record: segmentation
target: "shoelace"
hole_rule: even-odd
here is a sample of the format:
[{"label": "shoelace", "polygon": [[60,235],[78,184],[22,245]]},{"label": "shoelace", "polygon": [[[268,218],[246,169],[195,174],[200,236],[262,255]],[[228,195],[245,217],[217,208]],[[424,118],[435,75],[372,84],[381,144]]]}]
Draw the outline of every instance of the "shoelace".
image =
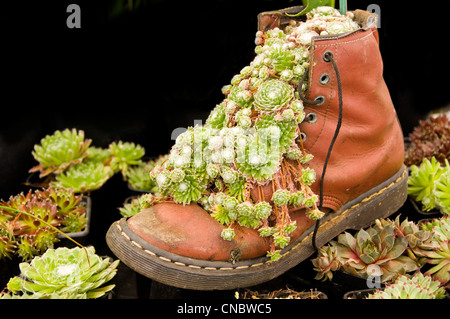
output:
[{"label": "shoelace", "polygon": [[[327,155],[323,166],[320,184],[319,197],[319,204],[318,206],[321,211],[323,208],[323,186],[325,178],[326,171],[329,159],[334,145],[339,133],[341,127],[342,121],[343,104],[342,101],[342,87],[341,80],[337,64],[334,59],[333,55],[330,51],[326,51],[323,56],[323,60],[328,63],[331,62],[333,66],[336,76],[338,87],[339,112],[338,119],[334,135],[328,148]],[[318,99],[318,97],[313,100],[308,100],[303,96],[301,88],[305,79],[306,74],[310,72],[308,68],[303,75],[298,87],[299,95],[300,99],[306,104],[314,105],[318,105],[323,103],[323,98]],[[318,219],[315,224],[312,240],[312,245],[317,252],[318,248],[316,242],[317,238],[317,234],[320,224],[320,219]]]}]

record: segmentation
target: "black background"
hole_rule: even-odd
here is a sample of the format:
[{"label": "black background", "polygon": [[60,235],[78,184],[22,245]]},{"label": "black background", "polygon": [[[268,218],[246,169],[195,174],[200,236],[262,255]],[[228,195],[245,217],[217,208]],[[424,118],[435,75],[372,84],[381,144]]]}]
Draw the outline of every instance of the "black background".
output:
[{"label": "black background", "polygon": [[[33,147],[46,135],[67,128],[83,129],[95,146],[106,147],[114,140],[136,142],[146,148],[146,156],[152,157],[167,153],[173,143],[170,135],[175,128],[193,126],[195,120],[205,120],[211,109],[222,100],[221,87],[229,83],[233,75],[253,60],[258,13],[300,4],[300,1],[239,0],[193,1],[141,0],[141,6],[130,12],[126,11],[112,15],[112,0],[72,0],[24,1],[14,0],[0,6],[1,56],[0,83],[0,199],[5,199],[27,188],[23,184],[31,167],[37,164],[31,154]],[[449,102],[448,12],[450,12],[450,0],[435,2],[436,6],[427,8],[425,2],[381,0],[356,1],[348,0],[348,9],[366,9],[370,3],[378,4],[381,10],[380,47],[384,62],[384,76],[406,136],[430,110],[446,106]],[[118,175],[99,190],[92,193],[94,222],[97,226],[92,235],[100,251],[108,252],[103,240],[109,225],[120,217],[117,208],[131,193]],[[81,29],[70,29],[66,27],[67,5],[77,3],[81,9]]]}]

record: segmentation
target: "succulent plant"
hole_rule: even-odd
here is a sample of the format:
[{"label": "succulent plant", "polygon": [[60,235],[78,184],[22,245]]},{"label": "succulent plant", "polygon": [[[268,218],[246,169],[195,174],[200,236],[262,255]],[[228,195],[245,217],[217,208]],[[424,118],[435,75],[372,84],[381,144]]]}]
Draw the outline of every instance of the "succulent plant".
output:
[{"label": "succulent plant", "polygon": [[450,211],[450,167],[448,161],[445,159],[445,166],[442,166],[433,156],[430,160],[425,157],[419,166],[413,165],[410,168],[410,175],[408,179],[408,194],[412,196],[414,200],[422,203],[423,211],[429,211],[436,208],[442,213],[447,215]]},{"label": "succulent plant", "polygon": [[[290,233],[297,227],[290,219],[288,205],[307,208],[307,217],[319,220],[324,214],[317,208],[318,196],[314,194],[310,187],[315,178],[315,172],[310,168],[302,166],[314,157],[305,151],[298,137],[301,133],[298,125],[305,119],[303,103],[298,97],[298,90],[306,90],[306,86],[298,87],[301,79],[309,65],[311,37],[321,30],[325,31],[329,24],[338,22],[346,28],[334,26],[330,32],[346,32],[358,29],[351,14],[343,15],[333,8],[323,8],[314,13],[308,20],[300,22],[293,21],[283,30],[276,28],[255,34],[256,55],[252,62],[232,77],[231,83],[223,87],[224,100],[215,106],[209,115],[204,126],[189,127],[186,131],[178,136],[164,164],[156,166],[149,175],[158,186],[157,197],[159,201],[168,200],[183,204],[198,203],[223,225],[227,225],[222,234],[223,239],[231,240],[235,234],[232,227],[236,224],[258,230],[261,236],[270,236],[271,248],[267,256],[274,260],[280,257],[280,251],[290,243]],[[261,187],[270,183],[273,187],[273,191],[280,190],[280,198],[276,195],[273,199],[276,203],[272,205],[271,198],[265,198]]]},{"label": "succulent plant", "polygon": [[36,257],[29,263],[22,263],[19,265],[21,273],[20,276],[11,278],[7,285],[8,290],[14,295],[27,294],[32,294],[39,298],[51,298],[57,296],[69,298],[97,298],[101,297],[114,288],[115,284],[104,286],[104,284],[111,280],[116,274],[119,260],[113,261],[109,258],[103,258],[95,254],[95,248],[91,246],[84,248],[75,247],[71,249],[64,247],[48,250],[41,256]]},{"label": "succulent plant", "polygon": [[130,142],[125,142],[119,141],[117,142],[113,142],[109,145],[109,149],[111,153],[112,157],[110,164],[111,168],[116,172],[120,171],[124,177],[130,165],[137,165],[141,164],[141,159],[145,154],[145,149],[141,146],[137,144]]},{"label": "succulent plant", "polygon": [[84,132],[85,131],[73,129],[72,130],[66,129],[63,131],[56,130],[52,135],[48,135],[41,140],[40,145],[36,144],[32,153],[33,156],[40,164],[30,169],[30,172],[40,171],[40,177],[43,177],[53,173],[57,174],[62,172],[70,166],[79,163],[88,155],[87,150],[93,140],[85,139]]},{"label": "succulent plant", "polygon": [[416,260],[407,255],[408,242],[407,238],[396,234],[395,226],[387,222],[384,226],[377,222],[373,227],[369,227],[367,230],[361,229],[354,236],[347,232],[338,236],[337,241],[332,240],[329,244],[336,249],[332,249],[325,247],[321,247],[318,258],[312,261],[318,274],[316,278],[332,279],[332,271],[339,269],[345,272],[365,279],[369,276],[368,269],[369,265],[377,265],[381,273],[381,281],[384,282],[394,279],[398,274],[404,274],[418,269],[419,265]]},{"label": "succulent plant", "polygon": [[395,283],[386,285],[385,289],[378,289],[373,293],[369,295],[366,299],[443,299],[447,296],[444,288],[440,286],[440,282],[433,280],[430,276],[424,275],[420,272],[417,272],[411,277],[400,275],[396,279]]},{"label": "succulent plant", "polygon": [[125,204],[121,207],[119,209],[121,215],[125,217],[130,217],[139,213],[142,209],[147,208],[153,205],[155,200],[155,196],[151,193],[147,193],[140,196],[131,199],[131,201]]},{"label": "succulent plant", "polygon": [[434,280],[438,280],[442,285],[446,285],[450,283],[450,216],[443,216],[443,217],[422,223],[421,225],[422,229],[433,232],[433,236],[432,240],[427,242],[426,245],[422,245],[420,250],[416,250],[415,253],[419,256],[427,258],[426,262],[434,266],[425,272],[426,275],[430,275]]},{"label": "succulent plant", "polygon": [[114,171],[108,166],[106,166],[99,162],[88,161],[79,163],[70,167],[64,172],[55,176],[56,180],[50,184],[53,187],[61,187],[71,189],[76,193],[83,193],[98,189],[110,178],[114,175]]},{"label": "succulent plant", "polygon": [[409,134],[410,144],[406,146],[405,153],[405,164],[409,166],[414,165],[418,165],[426,158],[430,160],[434,156],[441,164],[445,164],[445,160],[450,157],[450,121],[446,114],[439,114],[441,115],[433,116],[426,120],[419,121],[419,125],[415,127],[411,133]]},{"label": "succulent plant", "polygon": [[155,180],[150,177],[150,173],[153,169],[155,167],[166,160],[169,156],[165,155],[158,158],[150,160],[141,164],[130,166],[128,168],[125,177],[126,180],[133,189],[155,193],[158,189]]},{"label": "succulent plant", "polygon": [[60,229],[66,233],[72,233],[81,231],[85,228],[87,220],[86,217],[86,208],[82,201],[83,195],[76,195],[72,189],[60,188],[54,188],[50,187],[42,190],[38,190],[35,192],[38,197],[50,200],[57,208],[57,212],[62,219]]}]

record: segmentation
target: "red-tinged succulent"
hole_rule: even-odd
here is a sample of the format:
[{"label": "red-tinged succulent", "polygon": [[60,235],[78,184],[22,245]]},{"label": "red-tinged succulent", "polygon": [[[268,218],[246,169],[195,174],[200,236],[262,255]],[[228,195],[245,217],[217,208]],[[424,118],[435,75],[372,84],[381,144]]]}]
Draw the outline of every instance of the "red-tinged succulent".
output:
[{"label": "red-tinged succulent", "polygon": [[40,177],[44,177],[52,173],[57,174],[61,173],[70,166],[81,162],[88,154],[87,150],[92,142],[90,139],[85,139],[84,131],[73,129],[72,130],[66,129],[63,131],[56,130],[52,135],[48,135],[41,140],[40,144],[36,144],[32,153],[33,157],[39,162],[39,165],[35,166],[28,171],[31,172],[40,172]]},{"label": "red-tinged succulent", "polygon": [[437,116],[433,116],[426,120],[419,121],[419,123],[409,135],[410,143],[405,150],[405,164],[409,166],[414,165],[419,165],[425,157],[426,158],[430,159],[434,156],[440,163],[445,164],[445,159],[450,157],[450,121],[446,114],[442,114]]}]

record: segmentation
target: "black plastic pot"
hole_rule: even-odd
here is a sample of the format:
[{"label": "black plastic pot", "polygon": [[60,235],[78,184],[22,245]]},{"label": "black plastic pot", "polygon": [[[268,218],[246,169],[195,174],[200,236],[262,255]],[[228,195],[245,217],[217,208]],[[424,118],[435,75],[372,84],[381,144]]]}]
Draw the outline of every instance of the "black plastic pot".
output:
[{"label": "black plastic pot", "polygon": [[[90,231],[91,214],[92,208],[92,202],[90,197],[84,194],[81,200],[81,204],[86,208],[86,226],[82,231],[70,233],[66,233],[66,235],[75,240],[80,244],[84,244],[87,236]],[[57,246],[63,246],[72,247],[76,244],[71,241],[61,234],[58,234],[57,237],[60,241]]]}]

